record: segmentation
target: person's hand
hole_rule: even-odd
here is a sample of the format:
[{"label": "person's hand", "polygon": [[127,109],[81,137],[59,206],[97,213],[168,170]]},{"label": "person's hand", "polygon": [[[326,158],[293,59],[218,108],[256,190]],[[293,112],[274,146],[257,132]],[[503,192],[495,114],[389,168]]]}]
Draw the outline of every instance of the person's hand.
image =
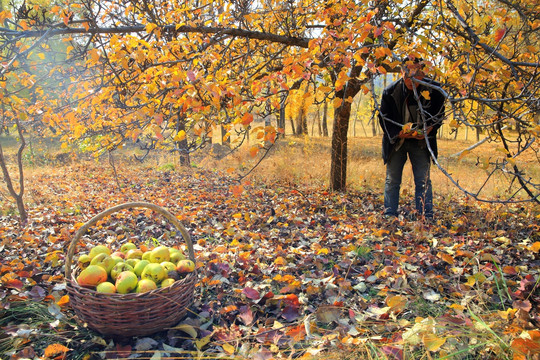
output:
[{"label": "person's hand", "polygon": [[[399,138],[410,139],[416,139],[421,140],[425,138],[424,132],[421,130],[417,130],[411,129],[411,128],[407,123],[402,129],[399,134],[398,136]],[[431,126],[426,128],[426,134],[428,134],[432,131],[433,127]]]}]

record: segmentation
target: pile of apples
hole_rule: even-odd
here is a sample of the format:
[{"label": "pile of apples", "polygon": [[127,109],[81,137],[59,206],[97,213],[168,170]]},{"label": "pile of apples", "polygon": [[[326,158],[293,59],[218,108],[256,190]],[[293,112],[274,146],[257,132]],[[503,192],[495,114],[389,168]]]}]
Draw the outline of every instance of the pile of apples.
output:
[{"label": "pile of apples", "polygon": [[134,293],[140,293],[171,285],[182,277],[195,270],[195,263],[186,257],[182,251],[178,249],[161,245],[149,250],[144,251],[132,243],[124,243],[119,250],[113,252],[106,245],[98,245],[90,249],[88,253],[79,255],[78,266],[82,269],[76,278],[78,285],[93,289],[101,293],[117,293],[121,294]]}]

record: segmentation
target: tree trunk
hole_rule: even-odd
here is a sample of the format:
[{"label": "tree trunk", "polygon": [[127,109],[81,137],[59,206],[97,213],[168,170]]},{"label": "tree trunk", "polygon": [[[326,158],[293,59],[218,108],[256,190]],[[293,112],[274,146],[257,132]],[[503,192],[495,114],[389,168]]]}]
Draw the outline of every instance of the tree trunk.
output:
[{"label": "tree trunk", "polygon": [[323,135],[324,137],[328,137],[329,136],[328,131],[328,124],[327,126],[328,120],[328,103],[326,100],[324,103],[323,112],[322,125]]},{"label": "tree trunk", "polygon": [[283,129],[283,133],[282,136],[285,137],[286,118],[286,114],[285,112],[286,108],[286,104],[287,94],[283,94],[281,97],[280,104],[279,116],[278,121],[278,127],[279,129]]},{"label": "tree trunk", "polygon": [[347,163],[347,137],[351,108],[351,103],[344,101],[340,107],[336,111],[334,117],[334,124],[332,138],[331,166],[330,187],[331,191],[342,191],[346,189]]},{"label": "tree trunk", "polygon": [[19,173],[19,192],[17,193],[15,189],[10,175],[7,166],[6,160],[4,156],[3,151],[1,144],[0,145],[0,166],[2,170],[4,176],[4,180],[11,196],[15,199],[19,213],[21,225],[25,225],[28,219],[28,215],[26,209],[24,205],[23,197],[24,193],[24,175],[23,170],[22,157],[23,151],[26,145],[24,135],[20,124],[18,120],[16,120],[17,128],[19,135],[21,143],[18,150],[17,155],[17,162]]}]

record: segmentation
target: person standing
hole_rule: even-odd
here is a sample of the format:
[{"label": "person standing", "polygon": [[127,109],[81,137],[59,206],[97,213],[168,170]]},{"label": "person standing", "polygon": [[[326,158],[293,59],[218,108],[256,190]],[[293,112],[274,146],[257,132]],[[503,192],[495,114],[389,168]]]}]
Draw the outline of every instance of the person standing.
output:
[{"label": "person standing", "polygon": [[[436,134],[442,123],[444,115],[444,104],[446,99],[443,93],[439,90],[440,84],[426,76],[424,72],[427,68],[426,63],[422,59],[408,57],[403,62],[401,68],[401,78],[386,87],[383,92],[378,116],[381,127],[384,133],[382,141],[382,155],[386,169],[386,176],[384,192],[384,214],[388,216],[397,216],[403,169],[408,157],[411,162],[415,185],[415,204],[417,213],[428,218],[433,218],[433,197],[430,176],[431,155],[427,143],[436,158],[437,154],[437,143]],[[427,84],[420,84],[415,80],[420,80]]]}]

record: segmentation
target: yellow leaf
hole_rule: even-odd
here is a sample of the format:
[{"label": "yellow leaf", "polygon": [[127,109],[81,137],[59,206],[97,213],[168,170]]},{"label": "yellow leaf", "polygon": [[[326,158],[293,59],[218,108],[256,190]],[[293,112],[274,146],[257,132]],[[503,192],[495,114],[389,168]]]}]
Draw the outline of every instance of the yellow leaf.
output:
[{"label": "yellow leaf", "polygon": [[229,355],[230,355],[234,354],[235,350],[235,347],[227,343],[222,345],[223,350]]},{"label": "yellow leaf", "polygon": [[210,342],[211,335],[209,335],[199,340],[195,341],[195,346],[196,344],[197,349],[201,350],[202,348]]},{"label": "yellow leaf", "polygon": [[173,140],[177,142],[179,142],[185,139],[186,137],[186,132],[184,130],[180,130],[174,137]]},{"label": "yellow leaf", "polygon": [[426,100],[430,100],[430,92],[427,90],[423,91],[422,90],[421,94]]},{"label": "yellow leaf", "polygon": [[460,161],[466,156],[470,153],[470,150],[465,150],[459,155],[458,160],[459,161]]},{"label": "yellow leaf", "polygon": [[335,98],[333,103],[334,107],[335,108],[339,108],[341,105],[343,101],[341,98]]},{"label": "yellow leaf", "polygon": [[402,310],[405,306],[407,302],[407,298],[405,296],[397,295],[396,296],[392,296],[387,299],[386,303],[391,309],[395,311],[397,310],[398,311]]},{"label": "yellow leaf", "polygon": [[438,351],[441,347],[447,341],[445,340],[447,339],[438,337],[436,334],[427,334],[423,336],[423,342],[428,351],[434,352]]},{"label": "yellow leaf", "polygon": [[538,253],[540,250],[540,242],[538,241],[534,243],[533,243],[530,248],[531,251]]},{"label": "yellow leaf", "polygon": [[286,265],[287,263],[287,262],[284,258],[280,256],[275,259],[274,264],[279,265]]},{"label": "yellow leaf", "polygon": [[195,338],[197,337],[197,333],[196,329],[192,326],[187,324],[181,324],[172,328],[172,329],[177,330],[179,330],[189,335],[193,338]]}]

